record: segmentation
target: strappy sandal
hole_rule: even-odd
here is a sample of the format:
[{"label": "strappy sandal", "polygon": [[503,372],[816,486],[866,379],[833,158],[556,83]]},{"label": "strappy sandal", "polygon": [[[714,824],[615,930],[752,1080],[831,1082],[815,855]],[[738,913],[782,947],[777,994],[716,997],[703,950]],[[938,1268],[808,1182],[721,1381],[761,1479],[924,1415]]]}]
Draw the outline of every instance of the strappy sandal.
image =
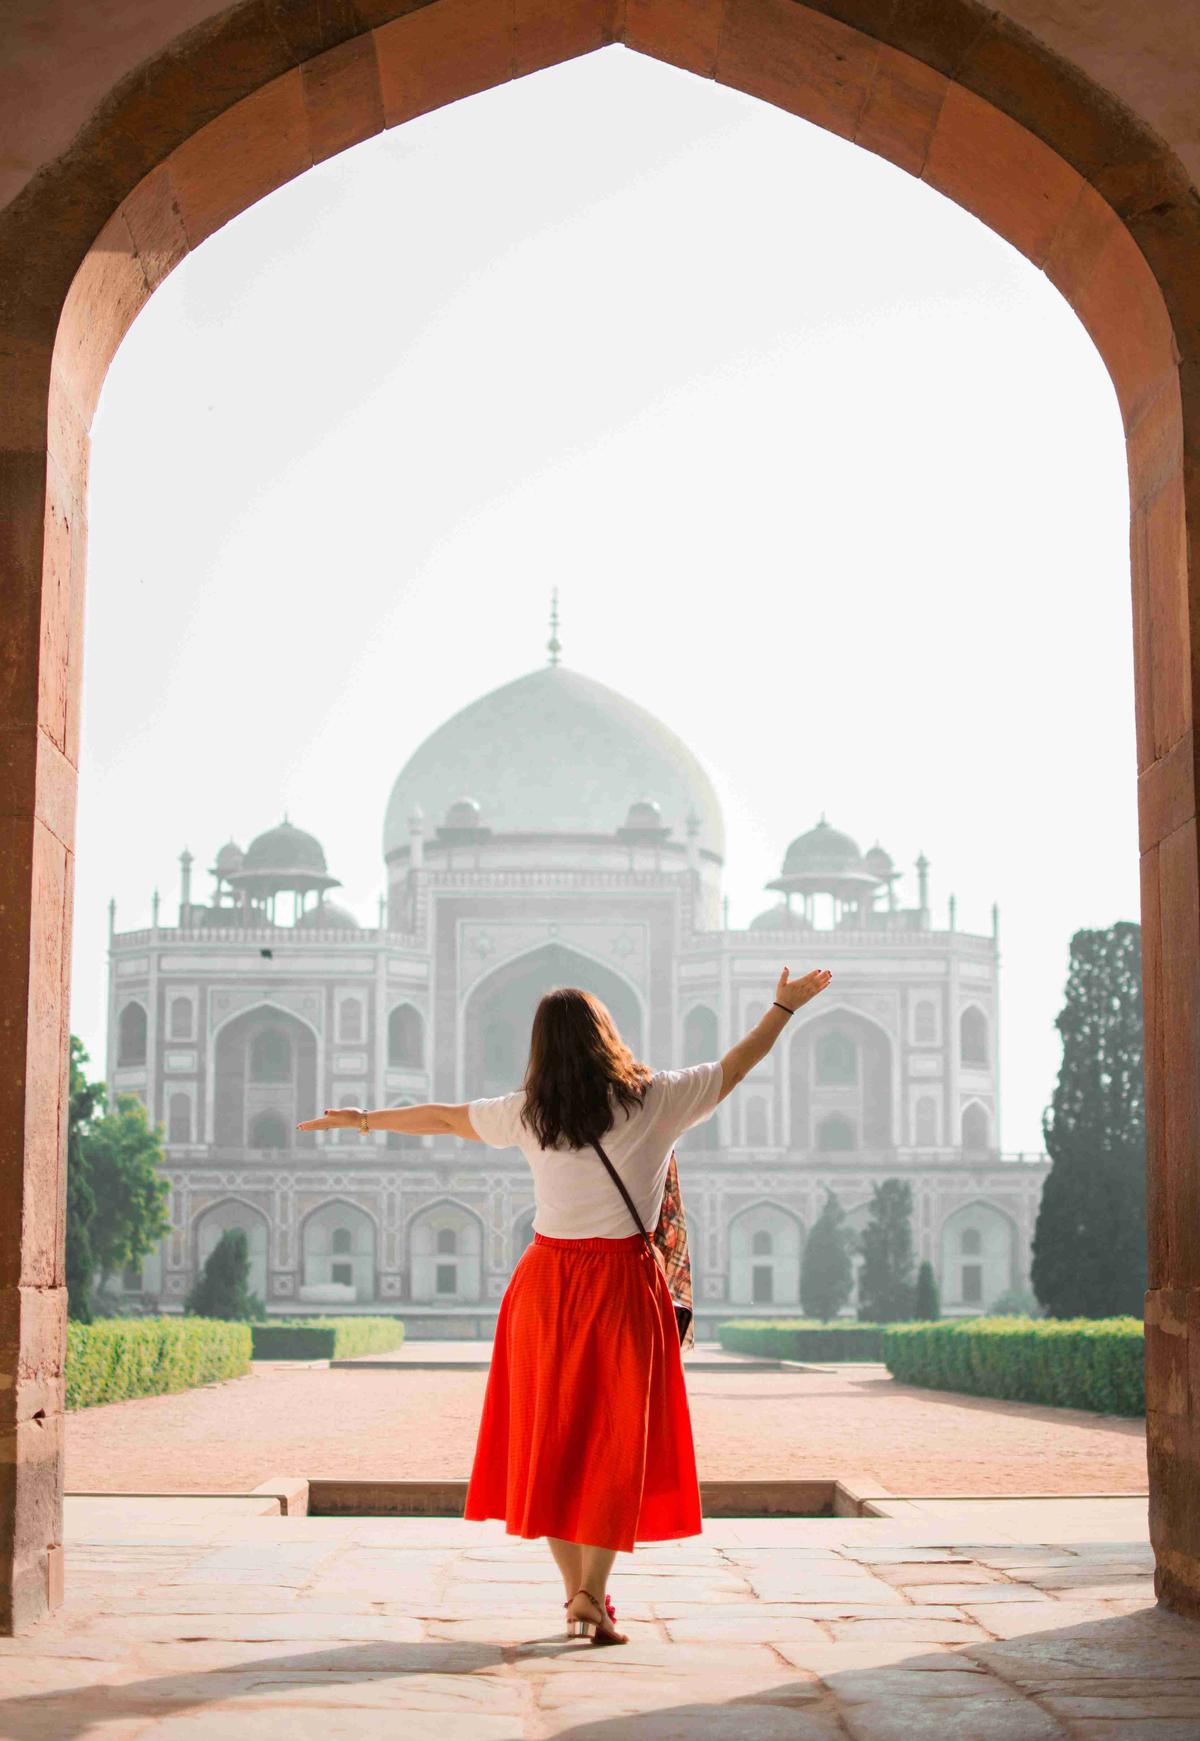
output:
[{"label": "strappy sandal", "polygon": [[[610,1621],[615,1625],[617,1617],[617,1613],[611,1595],[606,1592],[604,1603],[605,1610]],[[576,1633],[573,1629],[576,1624],[584,1626],[590,1625],[594,1627],[595,1623],[591,1622],[576,1622],[568,1613],[568,1637],[583,1635]],[[568,1598],[563,1605],[565,1610],[569,1610],[572,1598]]]},{"label": "strappy sandal", "polygon": [[598,1609],[603,1608],[611,1623],[614,1611],[607,1597],[603,1605],[590,1591],[582,1589],[573,1595],[566,1604],[568,1612],[568,1637],[589,1637],[593,1646],[622,1644],[629,1641],[625,1636],[606,1631],[600,1623],[570,1614],[570,1605],[581,1593]]}]

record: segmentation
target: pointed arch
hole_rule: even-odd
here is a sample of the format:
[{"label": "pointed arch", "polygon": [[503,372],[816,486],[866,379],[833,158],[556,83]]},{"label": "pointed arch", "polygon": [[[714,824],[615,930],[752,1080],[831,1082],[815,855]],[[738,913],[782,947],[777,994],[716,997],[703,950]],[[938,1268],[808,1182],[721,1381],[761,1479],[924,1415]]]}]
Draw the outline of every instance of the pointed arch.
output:
[{"label": "pointed arch", "polygon": [[463,1052],[461,1079],[463,1099],[514,1091],[524,1076],[533,1014],[540,996],[557,985],[575,984],[604,1001],[628,1045],[639,1055],[645,1028],[645,1011],[641,994],[631,980],[617,968],[577,946],[552,940],[530,946],[495,966],[472,987],[462,1007],[461,1024]]},{"label": "pointed arch", "polygon": [[768,1198],[740,1209],[729,1224],[729,1298],[731,1305],[752,1305],[756,1307],[793,1306],[799,1304],[801,1260],[805,1235],[804,1223],[795,1211]]},{"label": "pointed arch", "polygon": [[336,1195],[307,1210],[298,1227],[298,1242],[301,1259],[301,1278],[299,1290],[300,1301],[362,1303],[374,1300],[377,1292],[377,1268],[380,1233],[378,1217],[364,1205]]},{"label": "pointed arch", "polygon": [[[450,1305],[476,1302],[482,1298],[483,1258],[485,1246],[485,1225],[478,1212],[454,1197],[443,1196],[424,1206],[411,1217],[407,1231],[411,1298],[418,1303]],[[454,1234],[453,1250],[439,1235]]]}]

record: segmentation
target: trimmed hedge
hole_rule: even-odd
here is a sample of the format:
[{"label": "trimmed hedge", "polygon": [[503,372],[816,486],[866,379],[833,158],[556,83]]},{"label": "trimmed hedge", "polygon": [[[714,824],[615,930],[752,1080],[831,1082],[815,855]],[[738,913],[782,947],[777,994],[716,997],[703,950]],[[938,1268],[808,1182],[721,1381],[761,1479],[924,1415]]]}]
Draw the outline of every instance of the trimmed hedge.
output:
[{"label": "trimmed hedge", "polygon": [[404,1339],[404,1323],[392,1318],[346,1316],[308,1319],[291,1319],[252,1325],[253,1358],[276,1360],[314,1360],[351,1357],[388,1351],[399,1347]]},{"label": "trimmed hedge", "polygon": [[856,1361],[882,1361],[883,1326],[852,1321],[825,1323],[818,1320],[784,1320],[778,1321],[736,1320],[719,1324],[717,1333],[721,1346],[727,1351],[777,1359],[823,1362]]},{"label": "trimmed hedge", "polygon": [[88,1324],[68,1323],[65,1377],[66,1407],[75,1409],[148,1395],[164,1394],[244,1375],[250,1369],[251,1333],[249,1324],[182,1316],[108,1319]]},{"label": "trimmed hedge", "polygon": [[888,1326],[883,1335],[883,1356],[892,1375],[903,1382],[978,1395],[1133,1416],[1145,1413],[1143,1323],[1135,1318],[1057,1320],[999,1317]]}]

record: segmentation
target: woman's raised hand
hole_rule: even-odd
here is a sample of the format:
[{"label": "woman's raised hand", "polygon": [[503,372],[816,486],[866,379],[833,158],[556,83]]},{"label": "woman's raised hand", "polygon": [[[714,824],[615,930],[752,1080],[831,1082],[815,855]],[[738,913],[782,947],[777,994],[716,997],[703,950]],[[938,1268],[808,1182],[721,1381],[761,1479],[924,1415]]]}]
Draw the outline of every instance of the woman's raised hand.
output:
[{"label": "woman's raised hand", "polygon": [[831,978],[829,970],[819,969],[813,970],[801,978],[792,981],[789,975],[789,969],[785,966],[779,979],[775,995],[777,1001],[794,1012],[826,988]]},{"label": "woman's raised hand", "polygon": [[300,1122],[295,1128],[302,1131],[336,1129],[359,1128],[363,1114],[362,1110],[357,1108],[325,1109],[325,1116]]}]

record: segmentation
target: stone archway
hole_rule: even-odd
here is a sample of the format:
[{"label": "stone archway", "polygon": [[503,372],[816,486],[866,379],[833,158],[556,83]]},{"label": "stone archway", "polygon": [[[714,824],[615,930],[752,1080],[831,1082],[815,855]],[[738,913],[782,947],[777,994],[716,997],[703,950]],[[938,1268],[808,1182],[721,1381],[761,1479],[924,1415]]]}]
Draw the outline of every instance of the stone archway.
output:
[{"label": "stone archway", "polygon": [[276,186],[373,133],[472,93],[616,41],[762,98],[879,153],[970,209],[1050,275],[1095,340],[1115,385],[1128,439],[1143,903],[1151,1291],[1147,1301],[1151,1517],[1162,1599],[1200,1613],[1200,1365],[1196,1347],[1200,1277],[1200,868],[1197,850],[1194,646],[1200,645],[1200,571],[1188,532],[1200,511],[1200,202],[1173,138],[1172,67],[1149,40],[1137,51],[1138,19],[1054,18],[1043,41],[1008,14],[1011,1],[946,0],[936,7],[896,7],[892,0],[587,0],[569,8],[538,0],[377,0],[367,31],[359,9],[298,0],[285,11],[246,0],[220,10],[166,0],[97,51],[105,23],[88,40],[87,96],[69,124],[31,114],[27,163],[38,168],[0,216],[0,469],[8,513],[0,546],[8,602],[0,706],[8,848],[0,925],[10,1064],[0,1082],[0,1315],[6,1383],[0,1383],[0,1630],[30,1623],[49,1603],[60,1552],[64,1184],[71,902],[85,544],[88,427],[109,360],[142,304],[191,248]]}]

